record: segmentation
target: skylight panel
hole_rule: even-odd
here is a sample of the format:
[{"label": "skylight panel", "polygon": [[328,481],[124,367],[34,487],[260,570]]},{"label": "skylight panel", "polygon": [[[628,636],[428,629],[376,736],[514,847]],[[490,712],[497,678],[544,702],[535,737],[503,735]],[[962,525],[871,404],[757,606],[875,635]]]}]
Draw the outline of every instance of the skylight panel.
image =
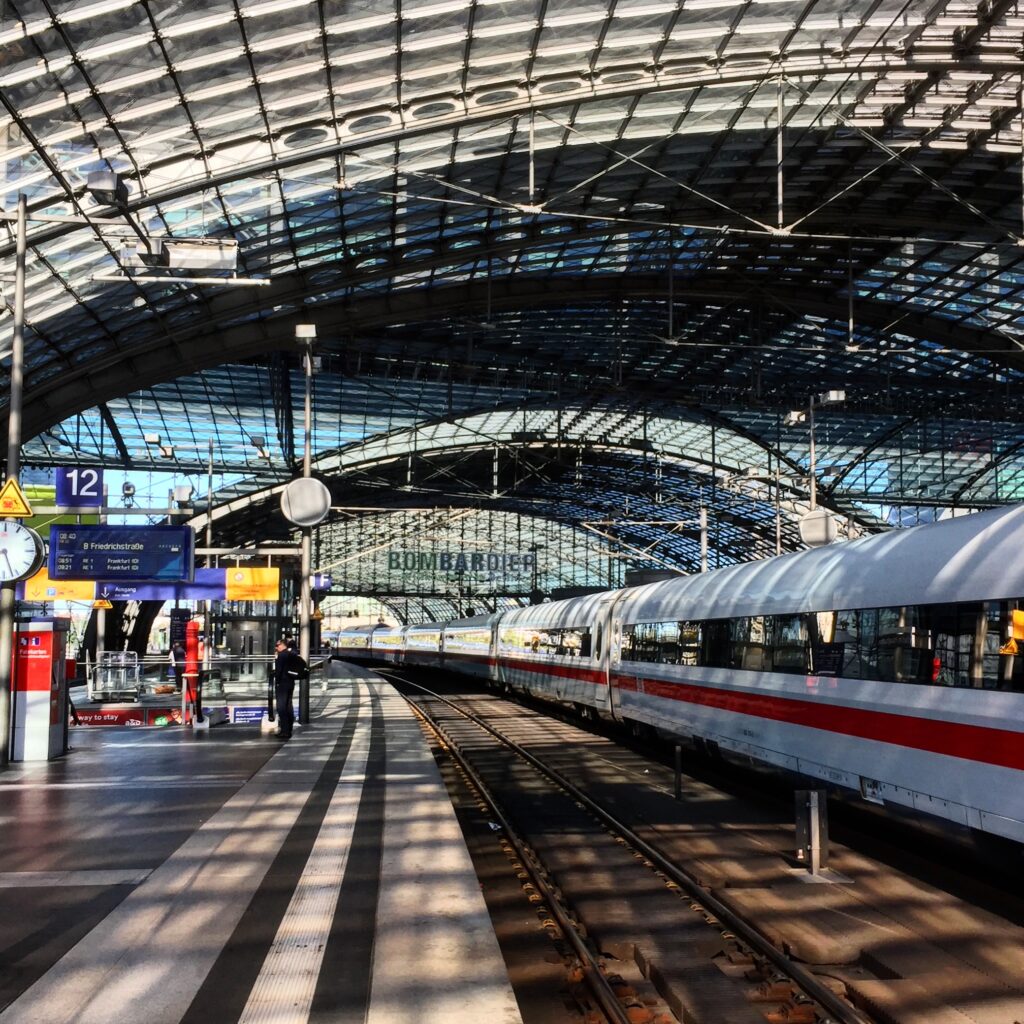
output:
[{"label": "skylight panel", "polygon": [[249,48],[252,53],[265,53],[279,48],[297,46],[311,41],[320,39],[321,35],[319,27],[315,27],[291,33],[270,35],[258,42],[251,42]]},{"label": "skylight panel", "polygon": [[195,33],[204,33],[221,26],[235,22],[236,18],[233,11],[228,10],[185,21],[178,24],[161,29],[160,34],[163,39],[175,39]]},{"label": "skylight panel", "polygon": [[128,35],[121,38],[89,47],[82,48],[78,52],[78,58],[83,61],[99,61],[103,59],[146,47],[156,38],[152,32]]},{"label": "skylight panel", "polygon": [[239,6],[243,17],[249,19],[286,11],[293,11],[304,6],[312,6],[316,0],[254,0],[254,2],[246,3]]},{"label": "skylight panel", "polygon": [[328,24],[326,28],[328,35],[358,36],[358,34],[393,24],[398,20],[394,12],[359,18],[348,19]]},{"label": "skylight panel", "polygon": [[511,34],[529,33],[537,30],[538,23],[535,19],[530,21],[508,22],[482,27],[474,27],[473,38],[493,38]]},{"label": "skylight panel", "polygon": [[413,38],[402,38],[402,50],[408,52],[415,52],[460,44],[464,43],[468,36],[468,31],[464,28],[458,30],[424,35]]},{"label": "skylight panel", "polygon": [[322,59],[301,63],[286,62],[276,69],[260,74],[257,80],[262,84],[266,84],[314,75],[325,67],[325,63]]}]

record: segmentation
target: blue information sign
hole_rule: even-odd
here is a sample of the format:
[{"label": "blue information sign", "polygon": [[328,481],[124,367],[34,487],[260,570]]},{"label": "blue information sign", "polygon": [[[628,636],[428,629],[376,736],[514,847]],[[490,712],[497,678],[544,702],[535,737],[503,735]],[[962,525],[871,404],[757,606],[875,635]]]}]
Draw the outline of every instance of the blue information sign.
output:
[{"label": "blue information sign", "polygon": [[193,581],[156,582],[152,581],[98,581],[96,595],[111,600],[157,600],[161,601],[180,600],[226,600],[226,570],[222,568],[196,568]]},{"label": "blue information sign", "polygon": [[194,572],[194,530],[187,526],[150,526],[59,525],[51,527],[48,572],[51,579],[58,580],[159,581],[192,580]]},{"label": "blue information sign", "polygon": [[97,469],[76,467],[75,468],[61,467],[56,470],[56,504],[61,506],[80,507],[101,507],[103,503],[103,478],[102,471]]}]

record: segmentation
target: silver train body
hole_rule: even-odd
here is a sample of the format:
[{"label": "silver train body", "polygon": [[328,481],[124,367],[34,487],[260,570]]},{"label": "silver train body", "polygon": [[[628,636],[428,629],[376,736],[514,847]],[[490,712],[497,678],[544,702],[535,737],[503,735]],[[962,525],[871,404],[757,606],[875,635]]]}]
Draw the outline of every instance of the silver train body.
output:
[{"label": "silver train body", "polygon": [[1024,506],[1014,506],[692,576],[452,622],[370,628],[338,634],[338,657],[442,668],[574,707],[585,715],[606,717],[726,756],[765,764],[856,793],[868,800],[943,818],[969,828],[1024,842]]}]

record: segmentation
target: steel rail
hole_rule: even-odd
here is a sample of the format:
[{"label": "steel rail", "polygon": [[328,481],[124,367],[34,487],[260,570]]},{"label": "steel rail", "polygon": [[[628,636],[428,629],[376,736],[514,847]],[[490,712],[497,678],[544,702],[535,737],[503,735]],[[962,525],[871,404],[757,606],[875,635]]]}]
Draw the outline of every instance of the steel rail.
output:
[{"label": "steel rail", "polygon": [[[532,851],[522,842],[484,782],[440,723],[422,707],[405,697],[415,713],[424,719],[440,738],[453,758],[487,804],[490,813],[501,827],[505,835],[530,877],[532,883],[541,894],[553,914],[560,929],[572,946],[584,970],[584,976],[606,1015],[615,1024],[631,1024],[627,1011],[618,999],[601,969],[598,960],[582,939],[577,926],[568,915],[555,894],[547,883]],[[451,703],[422,687],[417,687],[445,703]]]},{"label": "steel rail", "polygon": [[788,957],[736,910],[701,886],[698,881],[608,812],[563,776],[481,719],[444,697],[420,685],[403,678],[404,682],[443,702],[506,745],[590,811],[605,825],[618,834],[749,947],[770,962],[802,989],[805,995],[834,1017],[838,1024],[877,1024],[835,993],[812,973]]}]

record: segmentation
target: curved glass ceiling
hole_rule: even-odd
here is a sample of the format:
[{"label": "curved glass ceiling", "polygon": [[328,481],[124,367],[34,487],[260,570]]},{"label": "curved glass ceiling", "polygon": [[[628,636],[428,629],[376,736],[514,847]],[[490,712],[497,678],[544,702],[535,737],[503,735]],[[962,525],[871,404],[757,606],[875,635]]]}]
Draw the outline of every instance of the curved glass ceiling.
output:
[{"label": "curved glass ceiling", "polygon": [[[808,428],[786,418],[821,391],[844,389],[847,402],[818,415],[818,496],[867,529],[913,508],[976,507],[1024,498],[1024,247],[1021,243],[1021,25],[1015,6],[861,0],[625,0],[373,1],[235,0],[9,0],[0,11],[0,208],[10,214],[22,193],[28,200],[25,463],[42,467],[74,462],[202,476],[212,443],[223,500],[288,479],[301,452],[302,377],[293,337],[296,323],[316,323],[323,368],[314,383],[314,447],[322,470],[349,478],[369,506],[400,483],[399,461],[429,463],[431,501],[491,488],[483,449],[544,465],[553,517],[563,524],[597,521],[614,502],[646,502],[628,542],[643,549],[659,520],[687,522],[695,504],[746,472],[740,495],[719,510],[743,522],[718,545],[721,558],[774,549],[774,494],[785,490],[786,537],[807,496]],[[175,272],[148,264],[163,239],[237,242],[237,271]],[[14,234],[9,220],[0,222],[0,357],[10,350]],[[544,488],[536,475],[489,498],[500,511],[531,515]],[[122,206],[103,205],[86,188],[96,171],[118,171],[130,189]],[[586,451],[591,489],[581,494],[565,450]],[[693,566],[695,541],[681,532],[668,543],[672,557]],[[656,464],[662,484],[657,500],[646,475]]]}]

